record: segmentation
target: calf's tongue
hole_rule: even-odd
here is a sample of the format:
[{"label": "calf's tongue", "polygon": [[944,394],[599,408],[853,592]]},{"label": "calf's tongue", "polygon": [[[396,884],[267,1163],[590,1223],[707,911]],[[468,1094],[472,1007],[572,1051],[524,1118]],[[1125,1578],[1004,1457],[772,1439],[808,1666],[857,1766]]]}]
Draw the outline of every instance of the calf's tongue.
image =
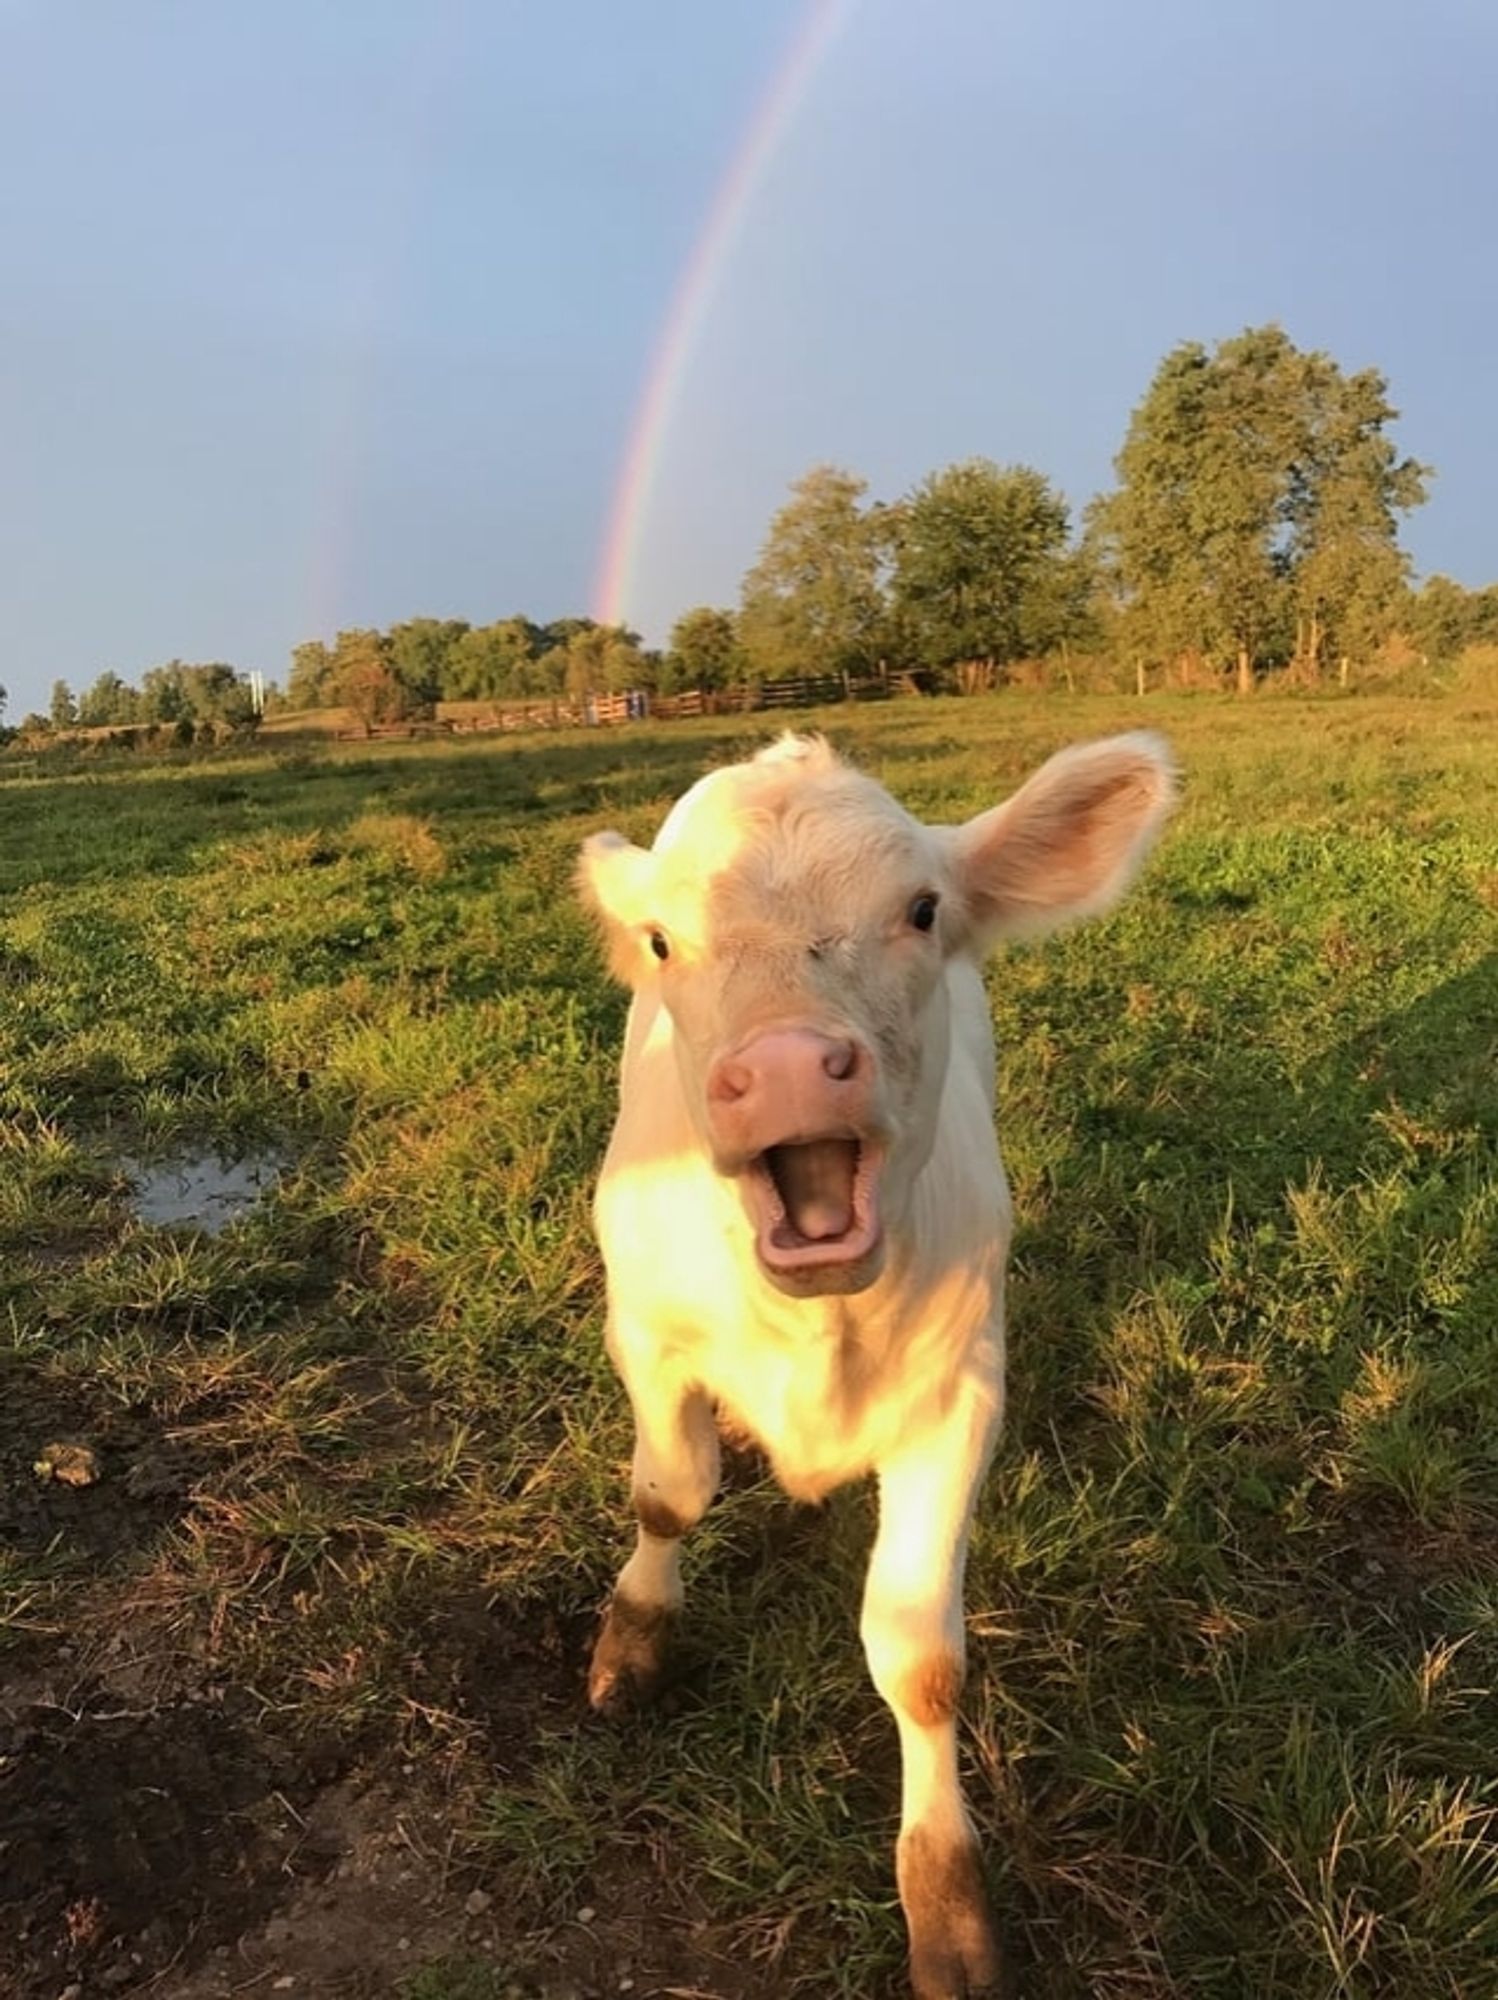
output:
[{"label": "calf's tongue", "polygon": [[815,1242],[844,1236],[852,1227],[858,1148],[853,1140],[827,1139],[770,1148],[766,1159],[791,1224],[802,1237]]}]

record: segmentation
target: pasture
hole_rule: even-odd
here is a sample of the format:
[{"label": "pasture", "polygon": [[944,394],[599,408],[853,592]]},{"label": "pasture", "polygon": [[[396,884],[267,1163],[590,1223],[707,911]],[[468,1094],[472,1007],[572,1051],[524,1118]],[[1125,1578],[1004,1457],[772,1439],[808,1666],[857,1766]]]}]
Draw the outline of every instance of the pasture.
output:
[{"label": "pasture", "polygon": [[[612,1994],[863,2000],[898,1989],[903,1940],[888,1861],[897,1799],[895,1731],[864,1673],[856,1615],[872,1520],[865,1490],[797,1507],[744,1456],[687,1551],[686,1671],[661,1712],[613,1726],[586,1713],[582,1680],[595,1614],[629,1541],[627,1408],[601,1350],[601,1278],[586,1208],[609,1127],[624,1006],[570,890],[578,841],[604,824],[648,841],[671,798],[707,766],[763,740],[769,724],[744,717],[609,734],[248,753],[0,778],[0,1990],[24,2000],[111,1992],[190,2000],[245,1990],[437,2000]],[[991,962],[1002,1137],[1016,1196],[1009,1419],[974,1538],[964,1760],[1001,1921],[1028,2000],[1498,1995],[1498,702],[1478,697],[1139,701],[1006,695],[825,711],[810,718],[926,819],[961,818],[996,800],[1061,743],[1147,723],[1168,733],[1185,771],[1184,807],[1117,916]],[[215,1234],[137,1216],[124,1164],[215,1151],[275,1159],[281,1178]],[[92,1454],[81,1485],[48,1450],[61,1442]]]}]

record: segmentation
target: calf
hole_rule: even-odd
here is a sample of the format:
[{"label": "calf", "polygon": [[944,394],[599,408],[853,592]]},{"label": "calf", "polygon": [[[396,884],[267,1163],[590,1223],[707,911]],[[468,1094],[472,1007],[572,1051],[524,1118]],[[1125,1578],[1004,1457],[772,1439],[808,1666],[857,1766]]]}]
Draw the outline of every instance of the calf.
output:
[{"label": "calf", "polygon": [[879,1482],[879,1523],[862,1602],[861,1634],[870,1671],[898,1726],[904,1779],[897,1873],[918,2000],[989,1991],[999,1971],[975,1836],[960,1792],[955,1721],[966,1661],[962,1593],[969,1525],[1002,1414],[1009,1194],[993,1130],[994,1042],[978,963],[990,943],[1107,910],[1125,890],[1173,802],[1173,770],[1159,739],[1135,733],[1059,753],[1008,801],[958,827],[926,827],[816,738],[788,736],[750,761],[708,775],[675,804],[650,852],[607,832],[586,842],[579,876],[606,929],[614,971],[634,989],[624,1048],[620,1107],[594,1210],[609,1276],[608,1346],[634,1406],[636,1548],[620,1574],[593,1653],[589,1698],[600,1710],[649,1696],[661,1678],[671,1622],[680,1607],[679,1542],[711,1502],[719,1475],[717,1411],[756,1437],[789,1492],[810,1499],[872,1471]]}]

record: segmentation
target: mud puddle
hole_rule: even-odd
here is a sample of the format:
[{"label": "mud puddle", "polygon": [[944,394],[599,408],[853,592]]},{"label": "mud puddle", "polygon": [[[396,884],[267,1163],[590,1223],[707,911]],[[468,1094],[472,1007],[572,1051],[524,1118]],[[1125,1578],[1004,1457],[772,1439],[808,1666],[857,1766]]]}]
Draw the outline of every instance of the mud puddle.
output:
[{"label": "mud puddle", "polygon": [[193,1148],[157,1159],[121,1158],[119,1167],[132,1183],[131,1207],[140,1220],[156,1225],[191,1227],[213,1236],[255,1207],[277,1184],[292,1162],[285,1152],[268,1148],[230,1159],[212,1149]]}]

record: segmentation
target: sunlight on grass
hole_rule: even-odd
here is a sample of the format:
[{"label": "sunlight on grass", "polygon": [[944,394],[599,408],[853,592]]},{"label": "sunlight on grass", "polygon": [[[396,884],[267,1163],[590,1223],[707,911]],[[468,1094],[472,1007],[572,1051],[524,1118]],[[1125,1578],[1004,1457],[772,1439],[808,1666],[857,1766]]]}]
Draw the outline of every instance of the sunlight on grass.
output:
[{"label": "sunlight on grass", "polygon": [[[587,1203],[609,1124],[622,1010],[570,890],[577,841],[604,822],[646,840],[684,784],[761,733],[737,719],[607,736],[231,754],[214,763],[60,776],[0,796],[0,1436],[11,1511],[0,1574],[0,1631],[17,1662],[65,1628],[83,1645],[119,1626],[163,1636],[303,1736],[391,1746],[454,1774],[453,1840],[510,1883],[517,1917],[541,1926],[626,1867],[666,1905],[688,1903],[769,1990],[852,1998],[882,1990],[902,1950],[886,1865],[898,1766],[892,1728],[866,1680],[855,1627],[872,1500],[855,1490],[811,1512],[743,1469],[690,1544],[685,1676],[671,1711],[611,1733],[582,1714],[579,1674],[592,1615],[627,1542],[628,1419],[601,1347],[601,1280]],[[987,1854],[1029,1995],[1478,1996],[1498,1963],[1498,1368],[1498,923],[1491,703],[1387,700],[1241,704],[1151,697],[1187,773],[1184,811],[1133,900],[1108,921],[997,960],[986,975],[1000,1048],[1000,1126],[1017,1193],[1010,1422],[974,1537],[967,1751]],[[1138,722],[1125,701],[1011,696],[826,713],[826,729],[919,812],[948,821],[990,804],[1058,743]],[[286,1174],[217,1236],[133,1215],[120,1160],[175,1148],[279,1151]],[[99,1441],[111,1523],[35,1486],[35,1428]],[[490,2000],[512,1975],[456,1957],[406,1980],[406,2000]]]}]

